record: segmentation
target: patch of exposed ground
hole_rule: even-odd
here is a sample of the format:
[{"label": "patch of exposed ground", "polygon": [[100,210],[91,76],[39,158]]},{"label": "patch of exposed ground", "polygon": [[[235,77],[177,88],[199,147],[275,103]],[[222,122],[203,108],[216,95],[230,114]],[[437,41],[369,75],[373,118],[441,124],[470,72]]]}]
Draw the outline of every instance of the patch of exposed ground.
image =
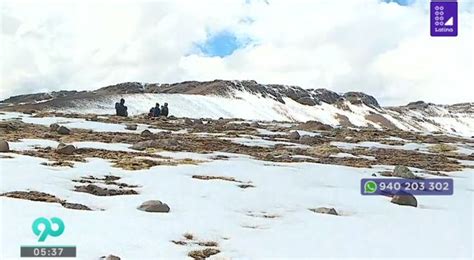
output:
[{"label": "patch of exposed ground", "polygon": [[[80,148],[71,155],[56,154],[53,149],[39,148],[34,150],[13,152],[49,159],[46,165],[57,166],[72,166],[75,161],[83,161],[88,157],[104,158],[111,161],[115,167],[131,170],[147,169],[154,166],[164,165],[195,164],[201,162],[188,159],[180,160],[159,156],[153,153],[161,151],[188,152],[207,154],[214,152],[234,153],[248,155],[260,160],[276,162],[309,162],[369,168],[374,165],[404,165],[432,171],[457,171],[467,166],[459,164],[457,160],[474,160],[474,155],[465,155],[439,148],[448,143],[473,143],[472,139],[437,134],[425,135],[393,129],[380,130],[365,128],[357,130],[345,128],[335,128],[313,121],[297,124],[281,124],[273,122],[263,123],[248,123],[242,120],[224,119],[219,120],[174,118],[151,120],[140,116],[127,118],[107,116],[49,113],[37,113],[36,117],[47,116],[79,117],[89,120],[111,123],[134,123],[149,124],[151,127],[170,130],[187,130],[187,132],[177,133],[165,132],[153,134],[98,132],[80,129],[72,129],[69,135],[63,135],[44,126],[29,124],[13,120],[0,122],[0,132],[6,141],[16,141],[23,138],[45,139],[66,143],[76,141],[94,141],[108,143],[129,143],[136,153]],[[430,153],[409,150],[372,148],[368,149],[341,149],[328,144],[333,141],[355,143],[368,141],[400,146],[406,142],[417,143],[435,144]],[[210,135],[198,135],[193,133],[219,133],[228,137],[240,137],[259,136],[268,141],[284,141],[309,146],[309,148],[299,147],[290,147],[284,144],[276,144],[271,147],[247,146]],[[279,134],[273,135],[259,134],[258,129],[288,133],[292,130],[302,130],[318,132],[320,136],[305,136],[290,140],[288,135]],[[339,152],[349,153],[356,157],[336,157]],[[357,157],[360,155],[373,156],[375,160]]]},{"label": "patch of exposed ground", "polygon": [[280,218],[281,216],[278,214],[274,214],[263,211],[260,212],[248,211],[244,214],[251,217],[261,218],[270,219]]},{"label": "patch of exposed ground", "polygon": [[52,166],[66,166],[73,167],[74,162],[85,162],[87,158],[92,158],[92,157],[105,159],[111,161],[113,167],[121,168],[127,170],[137,170],[148,169],[155,166],[162,165],[169,165],[174,166],[182,164],[197,164],[202,162],[200,161],[189,159],[173,159],[168,157],[164,157],[156,154],[137,152],[114,151],[90,148],[80,148],[75,150],[73,154],[69,155],[60,153],[57,153],[55,149],[48,147],[44,148],[37,148],[33,150],[18,151],[14,151],[15,153],[47,159],[52,162],[43,163],[43,165]]},{"label": "patch of exposed ground", "polygon": [[88,193],[97,196],[107,196],[130,195],[135,195],[139,193],[132,188],[138,188],[138,185],[130,185],[125,183],[117,182],[121,177],[111,175],[107,175],[101,178],[92,176],[82,177],[79,179],[73,180],[73,182],[80,183],[86,185],[78,185],[74,186],[74,191]]},{"label": "patch of exposed ground", "polygon": [[207,248],[202,248],[195,250],[189,251],[188,256],[193,258],[194,259],[200,260],[205,259],[213,255],[220,253],[220,249],[218,249],[219,245],[217,242],[213,241],[208,241],[198,240],[193,234],[189,233],[185,233],[181,239],[177,240],[171,240],[172,243],[177,245],[184,246],[194,246],[205,247]]},{"label": "patch of exposed ground", "polygon": [[71,209],[82,210],[91,210],[90,208],[84,205],[76,203],[72,203],[68,202],[53,195],[47,193],[35,191],[12,191],[14,192],[9,192],[1,194],[0,195],[1,196],[3,196],[11,198],[22,199],[26,200],[43,202],[52,203],[58,203],[62,205],[63,207]]},{"label": "patch of exposed ground", "polygon": [[117,181],[122,178],[119,178],[121,177],[110,175],[106,175],[103,177],[96,177],[92,176],[82,177],[80,179],[74,180],[72,181],[78,183],[95,184],[100,183],[106,185],[114,185],[119,187],[120,188],[137,188],[140,186],[136,185],[132,185],[120,182]]},{"label": "patch of exposed ground", "polygon": [[343,127],[354,127],[356,126],[352,124],[347,116],[339,114],[336,114],[335,118],[338,120],[339,124]]},{"label": "patch of exposed ground", "polygon": [[379,114],[369,114],[371,115],[366,115],[365,118],[366,119],[377,124],[382,126],[383,128],[390,129],[397,129],[397,127],[390,121],[385,117]]},{"label": "patch of exposed ground", "polygon": [[252,188],[256,187],[252,184],[251,183],[253,182],[246,182],[238,180],[233,177],[222,176],[218,176],[200,175],[193,175],[192,178],[202,180],[219,180],[232,182],[239,183],[237,186],[243,189]]},{"label": "patch of exposed ground", "polygon": [[108,196],[129,195],[134,195],[138,194],[138,192],[132,189],[128,189],[120,188],[116,189],[112,188],[106,188],[98,186],[94,184],[89,184],[85,185],[74,186],[74,191],[88,193],[97,196]]}]

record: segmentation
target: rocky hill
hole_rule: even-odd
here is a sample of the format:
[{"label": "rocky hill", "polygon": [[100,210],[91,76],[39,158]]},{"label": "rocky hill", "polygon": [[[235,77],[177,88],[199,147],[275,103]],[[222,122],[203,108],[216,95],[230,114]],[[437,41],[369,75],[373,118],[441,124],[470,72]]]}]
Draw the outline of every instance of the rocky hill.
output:
[{"label": "rocky hill", "polygon": [[126,98],[130,115],[144,114],[157,102],[170,102],[171,113],[177,116],[211,118],[240,118],[252,120],[305,121],[314,120],[334,126],[383,128],[431,132],[441,132],[467,136],[474,136],[474,103],[466,103],[451,105],[439,105],[419,101],[396,107],[381,107],[376,98],[361,92],[349,92],[341,94],[325,89],[304,89],[300,87],[274,84],[260,84],[253,80],[239,81],[216,80],[204,82],[190,81],[168,84],[129,82],[108,86],[92,91],[62,91],[14,96],[2,101],[0,105],[0,110],[19,111],[64,111],[78,113],[88,113],[109,114],[114,112],[113,104],[122,97]]},{"label": "rocky hill", "polygon": [[348,92],[341,95],[335,92],[325,89],[306,89],[296,86],[292,86],[272,84],[268,85],[260,84],[253,80],[239,81],[215,80],[202,82],[196,81],[188,81],[170,84],[127,82],[104,87],[94,91],[63,91],[47,93],[41,93],[13,96],[1,102],[5,104],[16,104],[46,102],[43,106],[49,104],[54,106],[58,101],[81,98],[88,98],[92,99],[109,95],[140,94],[148,93],[163,94],[182,94],[205,95],[228,97],[234,97],[235,91],[243,91],[266,98],[271,98],[285,105],[284,98],[289,98],[301,104],[310,106],[319,105],[323,102],[330,104],[336,104],[346,101],[355,104],[362,104],[375,108],[380,108],[380,106],[375,98],[361,92]]}]

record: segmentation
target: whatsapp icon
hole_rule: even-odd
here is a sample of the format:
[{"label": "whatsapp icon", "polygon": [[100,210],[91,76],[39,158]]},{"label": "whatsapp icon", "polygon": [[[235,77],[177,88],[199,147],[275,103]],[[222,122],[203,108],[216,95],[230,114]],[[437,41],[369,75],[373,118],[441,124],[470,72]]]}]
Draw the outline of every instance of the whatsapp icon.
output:
[{"label": "whatsapp icon", "polygon": [[374,181],[367,181],[366,183],[365,181],[364,188],[364,193],[375,193],[377,190],[377,183]]}]

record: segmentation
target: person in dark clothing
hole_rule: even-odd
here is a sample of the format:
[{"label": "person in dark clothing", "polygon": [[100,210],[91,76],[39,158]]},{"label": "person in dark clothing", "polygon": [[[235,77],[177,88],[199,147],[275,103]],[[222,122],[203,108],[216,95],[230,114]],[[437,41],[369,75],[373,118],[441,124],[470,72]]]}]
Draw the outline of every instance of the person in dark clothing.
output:
[{"label": "person in dark clothing", "polygon": [[149,110],[148,117],[154,117],[154,109],[156,108],[153,107]]},{"label": "person in dark clothing", "polygon": [[165,117],[167,117],[169,112],[168,109],[168,103],[164,103],[164,106],[161,107],[161,115]]},{"label": "person in dark clothing", "polygon": [[127,117],[128,115],[127,108],[128,107],[124,105],[125,101],[123,98],[120,100],[120,104],[119,102],[115,103],[116,115],[119,116]]},{"label": "person in dark clothing", "polygon": [[160,107],[159,103],[156,103],[155,108],[154,106],[154,111],[153,116],[155,117],[159,117],[161,113],[160,114],[161,110],[160,112]]}]

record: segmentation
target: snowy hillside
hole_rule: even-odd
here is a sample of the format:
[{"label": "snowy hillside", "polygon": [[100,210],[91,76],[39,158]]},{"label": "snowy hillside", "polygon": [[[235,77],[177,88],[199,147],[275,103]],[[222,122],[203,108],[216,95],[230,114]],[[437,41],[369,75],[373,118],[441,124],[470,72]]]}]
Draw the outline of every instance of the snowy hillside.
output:
[{"label": "snowy hillside", "polygon": [[66,112],[79,113],[114,114],[114,103],[121,98],[125,98],[131,115],[137,115],[145,113],[157,102],[161,104],[165,102],[170,104],[171,114],[179,117],[200,118],[238,118],[250,120],[281,121],[297,121],[304,122],[310,120],[315,120],[332,126],[373,127],[378,129],[387,128],[396,128],[407,131],[442,132],[465,136],[474,136],[474,114],[452,113],[440,106],[434,106],[429,114],[414,110],[405,110],[401,112],[383,108],[377,109],[364,104],[354,105],[347,101],[341,104],[343,108],[323,102],[319,105],[310,106],[298,103],[289,98],[283,98],[284,104],[270,98],[266,98],[248,93],[238,91],[232,98],[215,96],[209,96],[178,94],[132,94],[108,96],[92,102],[88,101],[72,101],[71,107],[55,110]]},{"label": "snowy hillside", "polygon": [[238,118],[250,120],[305,122],[312,119],[331,126],[383,128],[423,132],[440,132],[469,137],[474,136],[474,103],[457,104],[452,106],[438,105],[421,102],[410,103],[406,106],[382,108],[374,97],[358,92],[351,92],[340,94],[324,89],[303,89],[295,86],[273,85],[265,85],[252,81],[227,81],[218,80],[209,82],[186,82],[171,84],[156,84],[124,83],[106,87],[91,92],[83,91],[65,91],[17,96],[3,101],[0,110],[20,111],[37,110],[87,114],[114,114],[114,103],[125,97],[129,115],[146,114],[158,101],[161,105],[166,101],[170,106],[170,114],[178,117],[201,118]]}]

